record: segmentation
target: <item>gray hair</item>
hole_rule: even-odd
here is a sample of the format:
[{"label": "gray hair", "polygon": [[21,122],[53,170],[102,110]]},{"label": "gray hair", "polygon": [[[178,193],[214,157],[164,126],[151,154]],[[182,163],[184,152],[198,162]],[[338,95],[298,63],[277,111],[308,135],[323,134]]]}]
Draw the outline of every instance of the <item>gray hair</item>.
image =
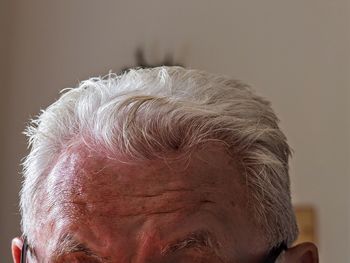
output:
[{"label": "gray hair", "polygon": [[177,153],[188,154],[197,146],[214,141],[223,143],[240,165],[242,174],[245,178],[251,199],[249,203],[256,222],[262,228],[270,247],[284,241],[289,245],[295,240],[298,232],[291,203],[288,161],[291,152],[284,135],[278,127],[278,119],[271,108],[270,103],[254,93],[250,87],[240,81],[195,70],[189,70],[179,67],[159,67],[159,68],[131,70],[119,76],[111,73],[104,77],[91,78],[80,83],[78,87],[65,90],[63,95],[31,122],[26,131],[31,149],[23,164],[24,182],[21,194],[22,231],[30,240],[33,235],[34,224],[38,221],[38,214],[41,206],[40,194],[45,187],[45,181],[54,161],[66,150],[76,144],[81,144],[92,149],[98,149],[111,158],[117,155],[132,160],[141,160],[158,158],[168,153]]}]

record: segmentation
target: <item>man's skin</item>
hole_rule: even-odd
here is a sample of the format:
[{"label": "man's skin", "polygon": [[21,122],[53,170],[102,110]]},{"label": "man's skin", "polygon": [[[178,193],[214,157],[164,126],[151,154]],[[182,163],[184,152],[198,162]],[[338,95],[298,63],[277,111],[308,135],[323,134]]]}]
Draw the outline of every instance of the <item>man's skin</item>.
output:
[{"label": "man's skin", "polygon": [[[43,204],[44,224],[37,228],[35,235],[38,240],[35,252],[40,262],[72,262],[161,263],[202,262],[212,263],[221,262],[242,263],[246,262],[257,263],[261,261],[268,251],[267,243],[259,226],[253,221],[248,208],[249,197],[244,179],[235,162],[220,145],[208,145],[193,152],[189,160],[177,159],[158,160],[129,163],[119,162],[92,155],[82,148],[76,148],[62,154],[47,177],[47,192]],[[283,262],[318,262],[316,246],[306,243],[290,249],[285,253]],[[20,263],[20,254],[23,241],[19,238],[15,238],[12,243],[13,258],[15,263]],[[60,238],[68,244],[74,242],[76,249],[62,249]]]}]

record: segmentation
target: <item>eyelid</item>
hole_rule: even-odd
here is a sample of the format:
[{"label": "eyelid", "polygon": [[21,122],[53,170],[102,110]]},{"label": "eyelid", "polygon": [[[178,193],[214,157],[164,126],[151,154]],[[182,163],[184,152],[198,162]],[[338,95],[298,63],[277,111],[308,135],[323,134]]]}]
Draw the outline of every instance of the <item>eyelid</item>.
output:
[{"label": "eyelid", "polygon": [[101,259],[93,255],[87,255],[85,252],[81,251],[77,251],[69,253],[65,255],[64,255],[54,262],[57,263],[75,262],[78,263],[102,263]]},{"label": "eyelid", "polygon": [[170,261],[165,261],[168,263],[168,262],[175,263],[189,262],[194,263],[194,262],[199,263],[199,262],[212,263],[220,263],[225,262],[220,258],[212,251],[208,249],[203,248],[205,249],[200,248],[200,249],[192,247],[181,251],[172,256]]}]

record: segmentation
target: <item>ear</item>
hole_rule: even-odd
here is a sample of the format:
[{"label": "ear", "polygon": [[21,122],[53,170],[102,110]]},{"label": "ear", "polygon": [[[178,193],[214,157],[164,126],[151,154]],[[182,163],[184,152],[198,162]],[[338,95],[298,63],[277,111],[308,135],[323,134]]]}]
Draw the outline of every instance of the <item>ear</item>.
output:
[{"label": "ear", "polygon": [[12,242],[11,246],[13,261],[15,263],[20,263],[22,247],[23,245],[23,240],[21,238],[17,237],[12,240]]},{"label": "ear", "polygon": [[316,246],[312,243],[308,242],[304,242],[306,243],[302,243],[290,248],[285,252],[284,257],[286,263],[318,263],[319,261],[318,254],[318,250]]}]

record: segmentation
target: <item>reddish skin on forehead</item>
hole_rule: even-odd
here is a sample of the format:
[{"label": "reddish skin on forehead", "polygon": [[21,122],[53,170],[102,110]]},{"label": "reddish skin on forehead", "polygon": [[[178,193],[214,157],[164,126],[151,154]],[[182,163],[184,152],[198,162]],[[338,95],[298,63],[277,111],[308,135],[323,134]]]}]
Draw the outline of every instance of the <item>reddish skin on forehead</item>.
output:
[{"label": "reddish skin on forehead", "polygon": [[[102,157],[91,156],[84,150],[73,151],[59,159],[47,179],[48,199],[52,201],[46,221],[46,227],[40,233],[41,244],[46,244],[65,233],[73,234],[81,242],[87,245],[102,256],[111,258],[111,262],[157,262],[161,262],[161,251],[167,243],[180,239],[185,235],[198,230],[206,230],[213,233],[221,247],[219,253],[223,258],[230,259],[260,255],[265,252],[266,247],[260,233],[254,225],[247,209],[248,198],[244,181],[235,163],[222,147],[211,145],[193,153],[189,162],[156,160],[133,163],[124,163],[108,160]],[[39,246],[37,250],[39,256],[48,258],[54,248]]]}]

